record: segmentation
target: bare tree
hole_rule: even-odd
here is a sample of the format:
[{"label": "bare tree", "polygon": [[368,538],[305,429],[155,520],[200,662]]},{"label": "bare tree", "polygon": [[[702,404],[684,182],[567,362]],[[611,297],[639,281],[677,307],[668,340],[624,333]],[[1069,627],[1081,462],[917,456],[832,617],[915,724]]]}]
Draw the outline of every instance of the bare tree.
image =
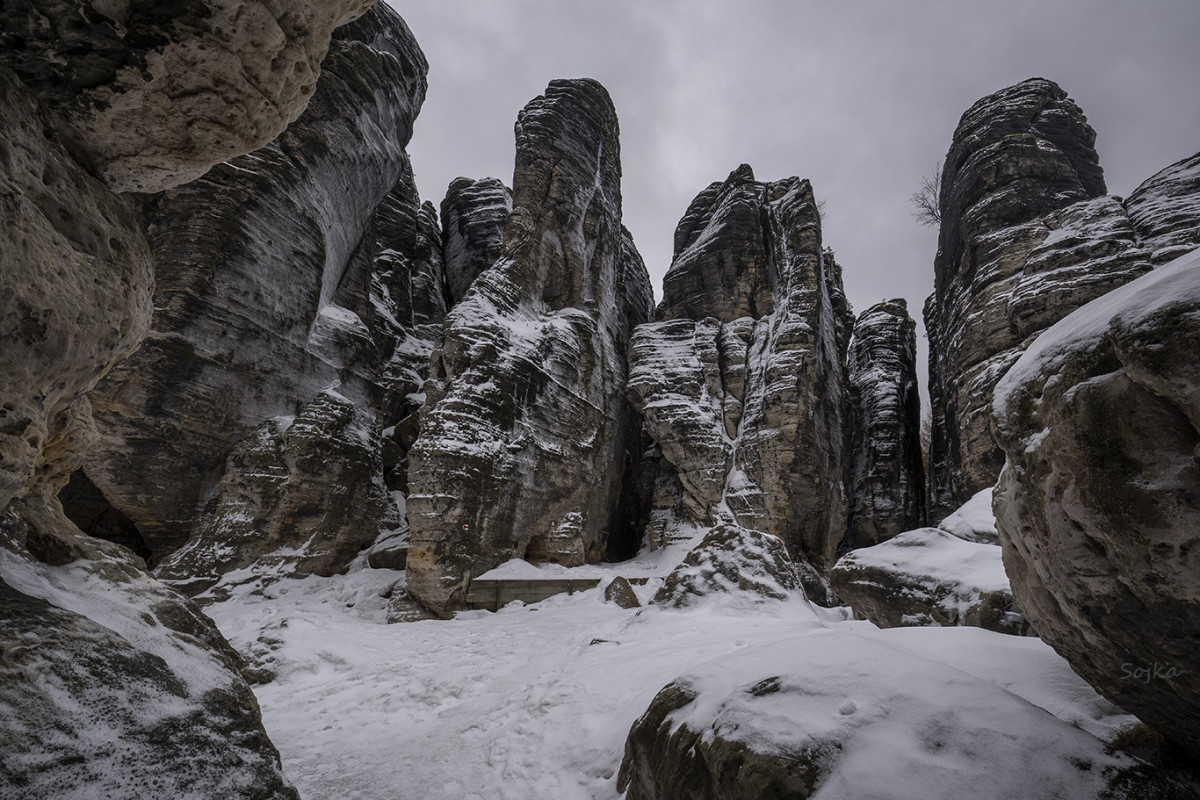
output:
[{"label": "bare tree", "polygon": [[942,174],[942,168],[939,164],[934,170],[932,176],[924,176],[920,189],[911,195],[910,199],[914,206],[913,217],[921,224],[925,226],[937,226],[941,224],[940,193]]}]

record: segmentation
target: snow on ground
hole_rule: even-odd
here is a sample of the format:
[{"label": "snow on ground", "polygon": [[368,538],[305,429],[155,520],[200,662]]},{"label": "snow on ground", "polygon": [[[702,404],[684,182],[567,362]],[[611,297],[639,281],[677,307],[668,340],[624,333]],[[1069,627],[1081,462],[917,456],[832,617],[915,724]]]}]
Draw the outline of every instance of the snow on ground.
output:
[{"label": "snow on ground", "polygon": [[[715,658],[791,640],[800,659],[820,637],[870,637],[888,648],[930,659],[997,686],[1063,720],[1045,719],[1078,745],[1079,729],[1103,737],[1132,720],[1095,695],[1049,648],[1037,640],[966,629],[911,629],[880,631],[865,622],[846,621],[844,611],[814,608],[801,598],[758,605],[754,611],[712,604],[681,611],[658,608],[625,610],[603,601],[602,587],[529,606],[514,603],[498,612],[462,612],[454,619],[385,624],[385,595],[404,573],[357,567],[345,576],[283,580],[264,587],[236,586],[229,598],[206,609],[236,648],[277,676],[256,689],[267,730],[282,753],[285,771],[307,800],[336,797],[346,800],[614,800],[617,774],[629,728],[665,684]],[[636,589],[644,604],[655,593],[660,578]],[[991,768],[1020,770],[1016,763]]]}]

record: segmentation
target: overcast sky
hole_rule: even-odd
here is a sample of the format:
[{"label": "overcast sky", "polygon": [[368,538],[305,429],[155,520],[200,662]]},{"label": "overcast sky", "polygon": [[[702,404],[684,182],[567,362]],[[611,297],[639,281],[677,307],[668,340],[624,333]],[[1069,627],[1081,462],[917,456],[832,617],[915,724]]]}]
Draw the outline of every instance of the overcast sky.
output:
[{"label": "overcast sky", "polygon": [[746,161],[760,180],[806,176],[825,205],[824,241],[836,251],[855,313],[884,298],[905,297],[918,322],[923,301],[931,291],[936,232],[913,221],[909,197],[943,159],[959,117],[978,98],[1030,76],[1054,79],[1074,98],[1098,133],[1097,146],[1111,193],[1125,195],[1155,171],[1200,149],[1200,0],[820,0],[389,0],[408,22],[430,62],[429,90],[410,148],[421,196],[437,204],[455,176],[512,178],[515,114],[554,78],[592,77],[605,84],[615,103],[622,127],[624,220],[648,265],[659,299],[675,225],[695,193]]}]

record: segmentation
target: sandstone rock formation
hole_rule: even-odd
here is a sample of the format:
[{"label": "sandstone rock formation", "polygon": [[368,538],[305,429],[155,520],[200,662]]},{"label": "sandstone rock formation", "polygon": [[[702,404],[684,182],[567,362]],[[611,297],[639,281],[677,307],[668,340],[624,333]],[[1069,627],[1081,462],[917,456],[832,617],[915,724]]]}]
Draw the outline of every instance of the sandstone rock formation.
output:
[{"label": "sandstone rock formation", "polygon": [[925,520],[925,484],[920,435],[921,415],[916,369],[915,323],[908,315],[906,302],[902,299],[877,304],[860,315],[855,323],[848,361],[850,385],[854,394],[856,414],[851,443],[852,465],[848,535],[844,548],[869,547],[921,526]]},{"label": "sandstone rock formation", "polygon": [[477,276],[495,263],[502,252],[504,227],[512,210],[512,191],[497,179],[489,178],[476,181],[459,177],[451,183],[441,204],[442,239],[448,296],[453,304],[460,302]]},{"label": "sandstone rock formation", "polygon": [[1083,307],[1038,337],[996,387],[995,428],[1008,460],[997,487],[994,502],[1005,564],[1017,602],[1038,631],[1097,691],[1200,755],[1200,572],[1200,359],[1200,251],[1195,250]]},{"label": "sandstone rock formation", "polygon": [[0,15],[0,58],[39,98],[56,119],[56,132],[72,152],[116,191],[155,192],[199,177],[214,164],[266,144],[303,111],[315,88],[332,29],[365,12],[373,0],[297,1],[276,3],[211,0],[171,4],[102,3],[95,0],[36,0],[6,5]]},{"label": "sandstone rock formation", "polygon": [[0,121],[0,149],[6,154],[0,172],[0,210],[4,222],[0,245],[0,325],[5,343],[0,352],[5,378],[0,384],[0,510],[15,498],[30,494],[52,497],[77,467],[77,455],[93,438],[90,406],[83,396],[115,362],[132,351],[145,333],[150,312],[153,265],[150,250],[135,204],[110,192],[71,157],[64,147],[45,136],[47,118],[34,97],[8,70],[0,66],[0,95],[5,110]]},{"label": "sandstone rock formation", "polygon": [[666,278],[657,322],[639,327],[631,343],[629,392],[651,436],[681,484],[682,507],[699,524],[733,523],[780,537],[797,558],[807,559],[820,570],[830,567],[846,531],[847,505],[849,397],[845,358],[852,320],[842,291],[840,269],[821,243],[819,215],[809,182],[796,178],[762,184],[745,164],[698,195],[676,229],[674,259]]},{"label": "sandstone rock formation", "polygon": [[[232,52],[197,40],[195,25],[249,40],[242,45],[258,48],[263,8],[234,2],[214,11],[202,5],[146,8],[68,3],[8,4],[0,14],[0,152],[0,231],[0,327],[6,378],[0,391],[0,710],[7,734],[0,738],[0,771],[6,792],[26,798],[181,796],[252,796],[269,800],[297,798],[281,774],[278,755],[265,735],[253,695],[238,673],[239,658],[195,607],[147,575],[139,559],[124,548],[84,535],[64,516],[56,497],[96,436],[86,392],[145,335],[150,319],[154,262],[138,204],[112,193],[112,187],[151,186],[157,175],[199,174],[215,159],[206,149],[219,137],[222,157],[239,152],[243,140],[213,129],[212,122],[264,117],[237,86],[242,67],[262,73],[253,93],[268,106],[285,97],[288,115],[300,110],[295,57],[281,57],[279,74],[269,76],[268,60],[291,47],[310,54],[324,51],[329,29],[309,30],[317,18],[346,11],[323,8],[310,20],[280,12],[292,38],[261,62],[231,65]],[[209,144],[189,145],[177,136],[188,129]],[[190,89],[175,95],[166,87],[168,66],[176,85]]]},{"label": "sandstone rock formation", "polygon": [[858,619],[866,619],[881,628],[908,626],[971,626],[1014,635],[1034,634],[1016,606],[1002,565],[1000,548],[994,544],[971,543],[937,528],[922,528],[904,532],[879,545],[857,549],[843,556],[830,572],[830,586],[839,599],[853,609]]},{"label": "sandstone rock formation", "polygon": [[616,114],[605,90],[593,80],[552,81],[545,94],[529,103],[518,118],[513,204],[499,261],[475,279],[471,293],[449,313],[434,361],[418,438],[410,452],[408,514],[413,543],[408,556],[408,591],[439,613],[460,607],[468,580],[514,557],[576,565],[599,559],[614,540],[640,536],[642,521],[623,518],[622,489],[634,480],[632,464],[641,453],[637,419],[625,398],[627,340],[634,326],[651,318],[652,294],[646,270],[621,222],[619,140]]},{"label": "sandstone rock formation", "polygon": [[202,522],[187,544],[169,554],[155,570],[157,576],[191,595],[210,587],[226,572],[253,567],[257,572],[284,571],[290,574],[332,575],[343,570],[359,551],[375,540],[386,502],[378,429],[373,418],[346,398],[328,389],[309,402],[295,419],[271,419],[239,443],[229,457],[216,510]]},{"label": "sandstone rock formation", "polygon": [[936,521],[980,490],[994,484],[1004,457],[989,431],[990,406],[994,385],[1036,334],[1078,307],[1150,269],[1149,257],[1118,198],[1108,197],[1094,146],[1095,134],[1076,105],[1053,82],[1033,78],[982,99],[963,115],[946,159],[940,194],[942,221],[935,267],[935,291],[924,309],[931,349],[930,388],[933,421],[931,467],[931,515]]},{"label": "sandstone rock formation", "polygon": [[[432,206],[420,204],[405,148],[425,91],[425,60],[403,21],[382,4],[335,34],[317,90],[306,112],[270,145],[217,167],[201,179],[163,194],[153,205],[151,230],[157,270],[153,330],[137,353],[119,365],[92,395],[101,437],[85,469],[114,507],[132,520],[157,559],[200,531],[219,539],[227,511],[250,494],[272,494],[272,475],[295,474],[285,447],[256,489],[243,485],[251,476],[227,461],[237,444],[256,430],[269,438],[270,419],[304,416],[314,398],[331,387],[383,428],[402,434],[386,447],[389,469],[405,460],[403,418],[411,416],[445,308],[438,225]],[[289,528],[285,506],[270,502],[244,524],[291,535],[297,548],[308,537],[302,526]],[[348,542],[359,542],[379,525],[379,505],[360,503],[340,521]],[[345,440],[340,411],[323,434],[335,443]],[[267,453],[251,441],[240,458],[257,462]],[[192,554],[221,552],[218,540],[192,548]],[[365,454],[351,453],[347,474],[357,474]],[[226,485],[239,499],[220,498],[222,475]],[[199,575],[225,568],[193,565]],[[225,532],[238,539],[240,522]],[[363,446],[385,450],[379,441]]]}]

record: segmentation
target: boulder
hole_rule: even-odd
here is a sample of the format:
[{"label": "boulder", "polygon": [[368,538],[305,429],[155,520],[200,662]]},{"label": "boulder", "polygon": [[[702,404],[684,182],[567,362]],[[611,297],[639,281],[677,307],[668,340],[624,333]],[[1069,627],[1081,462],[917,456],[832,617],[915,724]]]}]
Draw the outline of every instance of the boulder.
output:
[{"label": "boulder", "polygon": [[1200,668],[1200,580],[1196,562],[1200,548],[1200,322],[1200,252],[1193,251],[1073,312],[1037,338],[996,387],[995,427],[1008,458],[994,497],[997,525],[1014,596],[1035,628],[1096,690],[1169,737],[1200,754]]},{"label": "boulder", "polygon": [[962,116],[946,158],[940,191],[941,225],[935,268],[935,290],[925,307],[925,319],[930,339],[930,394],[932,410],[931,517],[936,522],[980,490],[993,485],[1005,458],[990,432],[990,406],[995,384],[1035,335],[1080,306],[1150,269],[1149,256],[1120,200],[1108,196],[1094,146],[1095,134],[1077,105],[1052,81],[1032,78],[981,99]]},{"label": "boulder", "polygon": [[757,182],[749,166],[742,165],[722,183],[715,183],[696,196],[676,230],[674,259],[664,281],[664,297],[655,322],[637,328],[630,349],[630,396],[682,488],[682,507],[695,524],[729,523],[770,533],[784,541],[792,553],[822,571],[831,566],[847,529],[849,396],[845,357],[852,322],[841,285],[841,272],[830,251],[822,249],[819,212],[809,182],[798,178],[769,183]]},{"label": "boulder", "polygon": [[465,299],[448,314],[426,387],[419,436],[410,453],[408,512],[412,543],[408,556],[408,592],[439,614],[462,608],[469,580],[513,558],[577,565],[601,559],[608,549],[639,540],[645,519],[635,519],[621,497],[636,480],[633,465],[642,452],[639,421],[625,397],[627,344],[633,327],[652,316],[650,277],[621,221],[619,139],[616,113],[605,89],[592,80],[559,80],[526,106],[518,118],[513,200],[500,259],[475,279]]},{"label": "boulder", "polygon": [[333,29],[363,13],[374,0],[262,2],[258,0],[205,0],[172,4],[102,3],[95,0],[38,0],[6,5],[0,16],[0,58],[38,97],[54,116],[58,137],[114,191],[156,192],[199,177],[214,165],[268,143],[304,110],[314,92]]},{"label": "boulder", "polygon": [[616,787],[630,800],[800,800],[814,796],[829,800],[905,797],[1053,797],[1092,800],[1107,790],[1116,772],[1138,763],[1129,757],[1109,754],[1094,736],[1036,705],[1038,690],[989,665],[981,667],[951,653],[983,651],[993,658],[1030,660],[1067,687],[1074,677],[1058,660],[1022,646],[997,646],[992,638],[1041,648],[1039,642],[976,631],[939,631],[954,635],[938,653],[915,629],[860,635],[824,631],[787,637],[777,643],[746,648],[696,666],[661,690],[629,731]]},{"label": "boulder", "polygon": [[852,551],[841,558],[830,572],[831,588],[840,600],[851,607],[858,618],[868,620],[880,628],[908,626],[972,626],[1014,635],[1035,635],[1015,604],[997,545],[968,542],[937,528],[923,528],[904,532],[881,544]]},{"label": "boulder", "polygon": [[966,541],[980,543],[999,544],[992,504],[992,488],[979,491],[968,501],[944,518],[938,525],[939,529]]},{"label": "boulder", "polygon": [[721,525],[709,531],[668,576],[652,600],[652,604],[683,608],[698,605],[712,599],[742,604],[748,602],[755,605],[770,601],[783,601],[799,596],[802,589],[802,577],[782,541],[772,535],[731,525]]},{"label": "boulder", "polygon": [[411,414],[445,309],[438,226],[432,207],[419,201],[405,147],[425,90],[425,60],[403,21],[382,3],[358,21],[337,29],[317,91],[304,114],[270,145],[214,168],[205,177],[157,197],[149,213],[157,276],[152,330],[137,352],[120,364],[91,394],[100,437],[85,466],[86,474],[116,509],[132,520],[157,560],[184,543],[215,510],[228,458],[238,443],[272,418],[297,416],[319,393],[332,386],[386,429]]},{"label": "boulder", "polygon": [[603,594],[605,602],[609,602],[627,610],[640,607],[641,603],[635,591],[629,581],[623,577],[617,576],[605,586]]},{"label": "boulder", "polygon": [[908,314],[906,302],[902,299],[879,303],[861,314],[855,322],[848,360],[849,378],[856,413],[851,442],[852,471],[849,489],[850,502],[848,531],[844,548],[866,547],[883,542],[904,531],[920,527],[925,521],[925,481],[920,432],[921,414],[916,367],[915,323]]}]

